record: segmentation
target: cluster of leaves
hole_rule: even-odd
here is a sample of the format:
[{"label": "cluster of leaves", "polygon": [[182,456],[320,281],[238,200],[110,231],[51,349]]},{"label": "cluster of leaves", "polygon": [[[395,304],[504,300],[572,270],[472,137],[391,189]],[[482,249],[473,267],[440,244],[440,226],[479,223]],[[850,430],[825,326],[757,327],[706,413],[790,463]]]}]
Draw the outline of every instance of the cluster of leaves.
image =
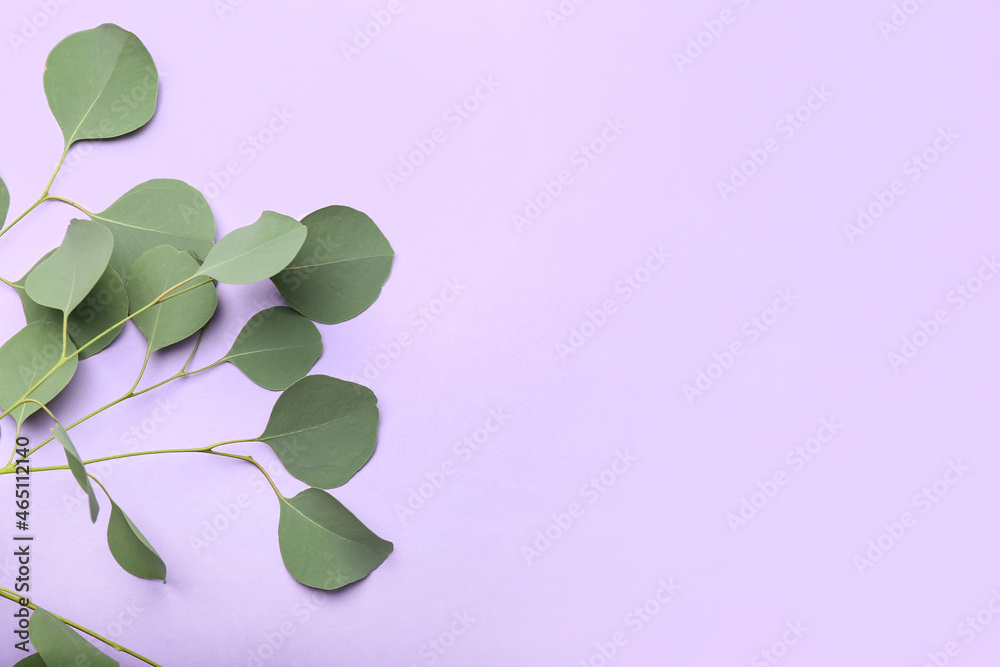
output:
[{"label": "cluster of leaves", "polygon": [[[63,445],[68,464],[47,469],[68,469],[88,496],[91,520],[96,522],[102,506],[91,482],[102,488],[111,510],[106,534],[110,552],[124,570],[138,577],[166,581],[166,565],[152,544],[86,466],[115,456],[85,462],[68,434],[72,427],[116,404],[180,378],[204,372],[224,362],[232,363],[257,385],[280,393],[262,435],[194,449],[140,453],[147,454],[187,451],[241,459],[258,467],[272,485],[280,506],[278,545],[285,566],[296,581],[329,591],[364,578],[390,555],[393,544],[378,537],[327,491],[343,485],[368,462],[375,449],[379,414],[375,395],[366,387],[324,375],[308,375],[322,353],[322,340],[314,321],[330,325],[355,317],[373,303],[389,275],[394,251],[369,216],[350,208],[330,205],[299,220],[271,211],[216,241],[215,220],[207,201],[196,189],[178,180],[156,179],[137,185],[99,214],[49,192],[56,173],[37,202],[5,228],[10,194],[0,180],[0,237],[43,201],[58,200],[74,206],[87,217],[70,221],[61,244],[43,257],[19,281],[4,281],[18,292],[27,324],[0,348],[0,418],[11,416],[18,429],[33,414],[43,410],[53,422],[52,439]],[[48,56],[43,89],[66,142],[62,159],[76,141],[119,137],[142,127],[154,115],[158,77],[152,58],[137,36],[112,24],[68,35]],[[116,401],[65,427],[47,405],[70,385],[79,364],[110,346],[130,320],[136,324],[147,344],[142,369],[132,388]],[[216,283],[247,284],[271,279],[288,305],[264,310],[249,321],[225,357],[199,370],[187,370],[219,304]],[[119,664],[82,638],[74,627],[151,664],[157,663],[22,599],[33,610],[28,630],[36,651],[18,665]],[[311,488],[286,498],[254,458],[218,450],[235,442],[266,442],[290,474]],[[179,373],[153,386],[137,390],[152,354],[198,335],[190,355]],[[15,472],[13,453],[1,475]],[[1,596],[18,601],[12,590],[0,589]]]}]

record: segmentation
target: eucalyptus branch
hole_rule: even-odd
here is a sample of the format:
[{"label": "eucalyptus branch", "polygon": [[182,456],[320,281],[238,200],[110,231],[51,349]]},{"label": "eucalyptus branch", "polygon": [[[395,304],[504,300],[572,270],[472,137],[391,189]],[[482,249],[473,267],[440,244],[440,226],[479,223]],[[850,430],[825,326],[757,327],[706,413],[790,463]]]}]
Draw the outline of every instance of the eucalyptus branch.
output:
[{"label": "eucalyptus branch", "polygon": [[[93,631],[62,616],[46,610],[50,614],[61,622],[102,642],[119,652],[125,653],[145,663],[154,667],[162,667],[161,665],[144,656],[121,645]],[[16,603],[21,604],[21,597],[15,592],[0,586],[0,596]],[[28,601],[22,606],[26,606],[34,611],[38,609],[36,605]]]}]

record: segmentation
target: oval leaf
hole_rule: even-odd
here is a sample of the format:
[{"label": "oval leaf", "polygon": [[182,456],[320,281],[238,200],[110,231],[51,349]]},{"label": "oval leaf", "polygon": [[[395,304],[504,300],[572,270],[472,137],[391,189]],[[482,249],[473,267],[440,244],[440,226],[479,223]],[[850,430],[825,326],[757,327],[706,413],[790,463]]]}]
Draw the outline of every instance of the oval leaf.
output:
[{"label": "oval leaf", "polygon": [[289,305],[304,315],[321,323],[334,324],[353,318],[368,308],[377,298],[390,273],[394,252],[386,239],[368,215],[344,206],[331,206],[312,213],[302,220],[308,231],[306,241],[289,266],[271,279]]},{"label": "oval leaf", "polygon": [[307,375],[322,353],[322,338],[316,326],[307,318],[288,307],[275,307],[257,313],[243,328],[234,344],[223,360],[231,362],[256,384],[270,390],[284,390]]},{"label": "oval leaf", "polygon": [[392,543],[378,537],[337,500],[327,493],[317,489],[306,489],[292,498],[280,497],[280,513],[278,535],[281,554],[287,570],[299,582],[318,589],[333,590],[362,579],[384,562],[394,549]]},{"label": "oval leaf", "polygon": [[94,647],[73,629],[44,609],[36,607],[31,616],[29,623],[29,636],[32,644],[44,660],[44,664],[55,667],[59,666],[86,665],[90,667],[119,667],[119,663]]},{"label": "oval leaf", "polygon": [[112,500],[111,505],[111,515],[108,526],[108,544],[114,558],[124,570],[137,577],[166,581],[166,566],[157,552],[124,512]]},{"label": "oval leaf", "polygon": [[[0,409],[5,411],[24,397],[27,392],[59,363],[62,351],[62,328],[47,322],[33,322],[17,333],[0,348]],[[76,348],[68,341],[66,352],[70,359],[60,367],[27,397],[46,404],[61,392],[69,383],[77,368]],[[27,403],[19,406],[11,413],[19,424],[40,408],[36,403]]]},{"label": "oval leaf", "polygon": [[284,269],[296,256],[303,244],[307,235],[307,228],[292,218],[266,210],[254,224],[235,230],[224,237],[209,251],[199,274],[209,276],[227,284],[246,284],[268,279]]},{"label": "oval leaf", "polygon": [[271,447],[290,474],[311,486],[328,489],[343,485],[368,462],[375,450],[379,414],[375,394],[365,386],[323,375],[311,375],[300,380],[284,391],[275,403],[265,431],[258,439]]},{"label": "oval leaf", "polygon": [[6,221],[6,218],[9,211],[10,200],[9,191],[2,179],[0,179],[0,229],[2,229]]},{"label": "oval leaf", "polygon": [[[156,305],[136,315],[134,320],[148,341],[152,351],[174,344],[199,331],[213,317],[218,301],[216,289],[213,283],[208,283]],[[186,252],[181,252],[169,246],[160,246],[145,253],[133,265],[126,284],[131,313],[135,313],[153,302],[169,289],[195,275],[199,269],[197,261]],[[178,292],[208,279],[197,278]]]},{"label": "oval leaf", "polygon": [[[124,320],[128,314],[128,299],[122,279],[110,265],[91,291],[70,315],[68,321],[68,331],[71,339],[77,348],[85,348],[79,352],[78,359],[83,360],[100,352],[113,342],[124,328]],[[20,298],[27,322],[44,321],[62,327],[62,315],[60,311],[39,305],[27,295],[22,280],[12,284]],[[117,323],[112,331],[91,344],[92,341]]]},{"label": "oval leaf", "polygon": [[79,140],[117,137],[137,129],[149,121],[155,110],[158,86],[158,73],[149,52],[135,35],[113,24],[104,24],[96,28],[71,34],[56,45],[48,56],[43,79],[45,93],[51,110],[63,132],[66,147]]},{"label": "oval leaf", "polygon": [[104,211],[93,215],[93,220],[107,227],[114,236],[115,245],[111,260],[112,266],[124,277],[138,258],[144,253],[160,245],[169,245],[180,251],[192,251],[200,258],[204,258],[212,246],[215,236],[215,220],[207,201],[199,191],[182,181],[171,179],[153,179],[131,189]]},{"label": "oval leaf", "polygon": [[62,243],[49,257],[40,262],[27,274],[24,283],[28,296],[39,305],[69,313],[78,306],[91,291],[107,269],[114,246],[113,236],[105,227],[88,220],[72,220]]},{"label": "oval leaf", "polygon": [[89,500],[89,506],[92,522],[96,522],[99,512],[99,505],[94,491],[86,472],[82,459],[62,425],[57,422],[56,426],[51,429],[53,436],[64,448],[67,458],[68,464],[74,478],[87,495]]}]

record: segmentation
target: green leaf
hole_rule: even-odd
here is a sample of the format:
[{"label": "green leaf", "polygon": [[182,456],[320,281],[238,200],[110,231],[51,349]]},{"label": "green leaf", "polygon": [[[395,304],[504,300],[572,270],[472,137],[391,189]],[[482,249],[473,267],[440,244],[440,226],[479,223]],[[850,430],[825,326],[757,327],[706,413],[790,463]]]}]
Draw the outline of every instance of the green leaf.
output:
[{"label": "green leaf", "polygon": [[[6,410],[23,398],[27,392],[59,363],[62,351],[62,328],[47,322],[33,322],[18,332],[0,348],[0,409]],[[66,350],[69,360],[56,370],[35,390],[27,397],[46,404],[61,392],[69,383],[77,368],[76,348],[68,341]],[[34,403],[27,403],[19,406],[11,413],[19,424],[40,408]]]},{"label": "green leaf", "polygon": [[281,554],[287,570],[299,582],[318,589],[333,590],[362,579],[384,562],[394,549],[392,543],[378,537],[337,500],[327,493],[317,489],[306,489],[292,498],[280,497],[280,511],[278,535]]},{"label": "green leaf", "polygon": [[119,663],[94,647],[73,629],[44,609],[38,607],[33,611],[29,623],[29,635],[31,643],[42,657],[46,665],[53,667],[69,667],[79,665],[87,665],[87,667],[119,667]]},{"label": "green leaf", "polygon": [[[124,328],[124,320],[128,314],[128,298],[122,279],[110,265],[95,286],[77,308],[73,310],[68,319],[68,331],[71,339],[78,349],[88,346],[79,352],[78,359],[83,360],[100,352],[113,342]],[[27,322],[44,321],[62,327],[62,315],[60,311],[39,305],[30,298],[24,288],[24,279],[12,284],[20,298]],[[117,323],[116,327],[93,344],[88,344]]]},{"label": "green leaf", "polygon": [[27,274],[24,283],[27,294],[37,304],[69,313],[78,306],[91,291],[107,269],[114,245],[113,236],[105,227],[88,220],[72,220],[62,243],[50,256],[43,260]]},{"label": "green leaf", "polygon": [[71,34],[56,45],[48,56],[43,79],[45,93],[51,110],[63,132],[66,148],[79,140],[118,137],[141,127],[150,120],[155,110],[158,86],[158,73],[149,52],[135,35],[115,25],[103,24],[96,28]]},{"label": "green leaf", "polygon": [[[178,342],[199,331],[213,316],[218,302],[217,292],[213,283],[209,282],[192,290],[153,306],[137,315],[134,320],[150,344],[151,351],[155,351]],[[197,261],[187,253],[179,251],[169,246],[160,246],[143,254],[135,263],[130,271],[126,287],[130,304],[130,313],[135,313],[153,302],[169,289],[196,275],[199,269]],[[178,289],[177,293],[203,282],[203,278],[197,278],[189,284]]]},{"label": "green leaf", "polygon": [[311,486],[328,489],[343,485],[368,462],[375,450],[379,414],[375,394],[365,386],[323,375],[311,375],[298,381],[281,394],[273,407],[267,427],[258,440],[269,444],[290,474]]},{"label": "green leaf", "polygon": [[4,226],[9,209],[10,200],[9,191],[3,180],[0,178],[0,229]]},{"label": "green leaf", "polygon": [[153,179],[136,186],[123,195],[103,212],[93,214],[93,219],[107,227],[114,235],[115,245],[110,264],[124,277],[138,258],[147,251],[161,245],[169,245],[180,251],[192,251],[200,258],[204,258],[211,248],[215,237],[215,220],[208,202],[199,191],[182,181],[171,179]]},{"label": "green leaf", "polygon": [[245,284],[264,280],[273,276],[289,265],[301,248],[307,235],[307,229],[293,218],[266,210],[254,224],[235,230],[224,237],[210,250],[199,273],[229,284]]},{"label": "green leaf", "polygon": [[39,653],[35,653],[17,662],[13,667],[48,667]]},{"label": "green leaf", "polygon": [[99,505],[94,491],[80,456],[62,425],[57,422],[55,427],[51,429],[53,436],[63,447],[66,453],[68,464],[74,478],[87,495],[89,500],[89,506],[92,522],[96,522],[99,512]]},{"label": "green leaf", "polygon": [[284,390],[307,375],[322,353],[322,338],[316,326],[307,318],[288,307],[275,307],[257,313],[243,328],[233,346],[223,359],[234,364],[255,383],[270,390]]},{"label": "green leaf", "polygon": [[331,206],[314,212],[301,221],[309,229],[306,241],[289,266],[271,279],[289,305],[304,315],[321,323],[334,324],[353,318],[368,308],[377,298],[390,273],[393,257],[393,250],[379,229],[367,215],[345,206]]},{"label": "green leaf", "polygon": [[166,581],[166,566],[160,556],[145,537],[115,502],[111,501],[111,515],[108,526],[108,544],[114,558],[124,570],[137,577]]}]

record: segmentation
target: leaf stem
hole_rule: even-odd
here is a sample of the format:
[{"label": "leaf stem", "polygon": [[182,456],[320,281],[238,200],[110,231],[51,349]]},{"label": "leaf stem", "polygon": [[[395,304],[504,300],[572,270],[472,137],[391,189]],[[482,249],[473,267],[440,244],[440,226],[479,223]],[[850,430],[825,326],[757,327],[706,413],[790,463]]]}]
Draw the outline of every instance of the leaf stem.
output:
[{"label": "leaf stem", "polygon": [[126,398],[136,395],[134,394],[145,372],[152,352],[152,340],[148,344],[143,363],[136,379],[129,391],[125,394]]},{"label": "leaf stem", "polygon": [[[255,460],[250,456],[246,456],[223,452],[219,452],[209,449],[208,453],[229,458],[232,458],[247,461],[253,465],[263,474],[278,497],[283,499],[283,496],[273,480],[266,470]],[[228,444],[226,443],[218,443],[221,444]]]},{"label": "leaf stem", "polygon": [[64,197],[52,195],[46,195],[45,199],[59,201],[67,204],[78,209],[89,217],[93,218],[94,214],[76,202]]},{"label": "leaf stem", "polygon": [[[115,649],[116,651],[125,653],[153,667],[162,667],[161,665],[91,630],[68,619],[50,611],[46,610],[61,622],[102,642]],[[7,599],[20,604],[21,597],[15,592],[0,586],[0,596]],[[34,604],[28,601],[26,606],[34,611],[39,608]]]}]

